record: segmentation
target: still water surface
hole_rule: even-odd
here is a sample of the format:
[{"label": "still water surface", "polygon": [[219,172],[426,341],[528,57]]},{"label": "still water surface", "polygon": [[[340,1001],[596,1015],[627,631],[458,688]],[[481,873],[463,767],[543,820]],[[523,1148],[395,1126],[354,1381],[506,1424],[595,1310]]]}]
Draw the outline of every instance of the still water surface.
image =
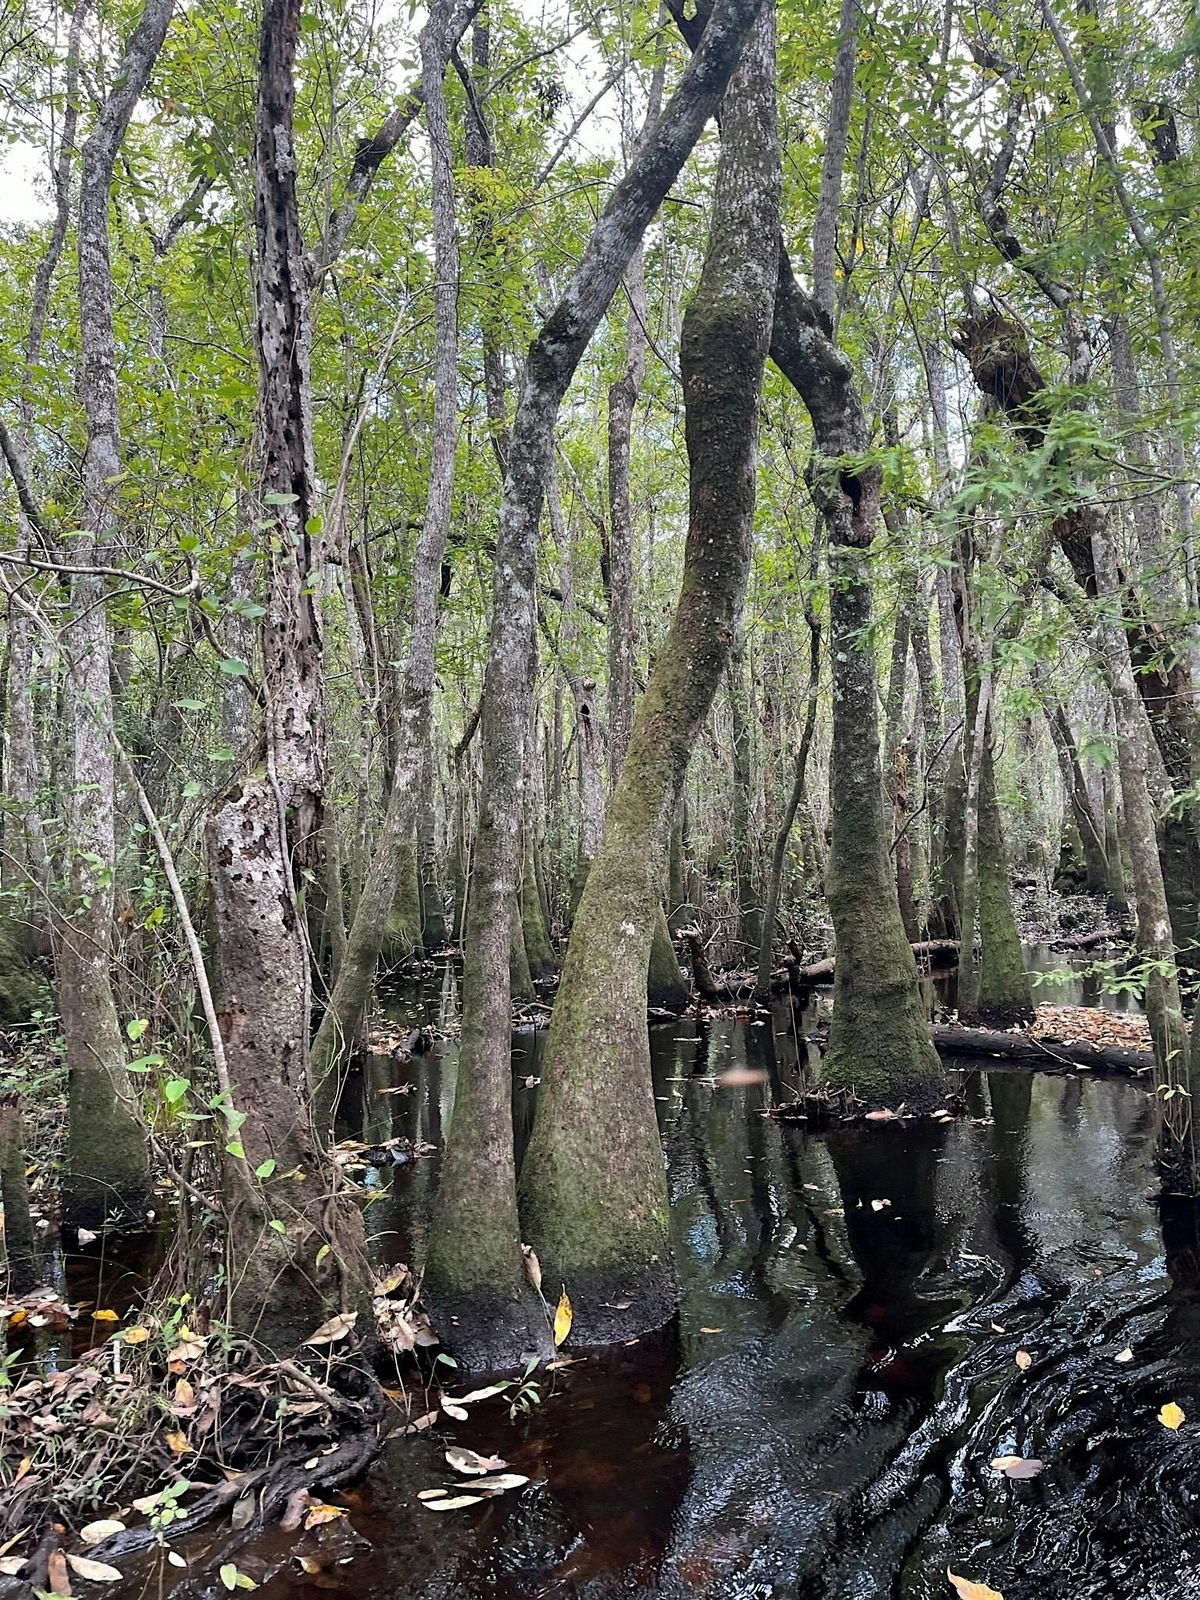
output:
[{"label": "still water surface", "polygon": [[[511,1424],[499,1399],[473,1408],[469,1421],[397,1442],[352,1500],[356,1559],[306,1579],[297,1570],[293,1541],[276,1536],[257,1551],[266,1600],[340,1591],[359,1600],[523,1600],[527,1597],[692,1596],[858,1600],[952,1596],[946,1566],[1018,1600],[1189,1600],[1200,1595],[1200,1259],[1193,1214],[1164,1218],[1154,1202],[1152,1100],[1131,1083],[962,1067],[969,1116],[948,1125],[906,1123],[812,1135],[763,1114],[795,1091],[801,1056],[787,1005],[765,1022],[686,1020],[652,1030],[655,1091],[668,1164],[681,1297],[677,1330],[554,1376],[530,1422]],[[375,1060],[347,1087],[343,1130],[375,1142],[397,1133],[439,1144],[453,1103],[454,1045],[405,1063]],[[430,1159],[377,1174],[380,1196],[367,1213],[381,1260],[419,1258],[436,1171]],[[525,1489],[456,1513],[431,1515],[416,1492],[445,1481],[441,1453],[450,1442],[498,1454],[533,1481]],[[519,1148],[529,1134],[543,1037],[514,1036],[514,1117]],[[454,1004],[451,978],[393,999],[396,1021],[437,1020]],[[988,1468],[991,1458],[1011,1454],[1044,1460],[1039,1478],[1013,1482]],[[725,1089],[714,1080],[729,1065],[761,1070],[763,1082]],[[1197,1421],[1170,1432],[1156,1417],[1169,1400]],[[414,1084],[409,1096],[380,1093],[401,1080]]]}]

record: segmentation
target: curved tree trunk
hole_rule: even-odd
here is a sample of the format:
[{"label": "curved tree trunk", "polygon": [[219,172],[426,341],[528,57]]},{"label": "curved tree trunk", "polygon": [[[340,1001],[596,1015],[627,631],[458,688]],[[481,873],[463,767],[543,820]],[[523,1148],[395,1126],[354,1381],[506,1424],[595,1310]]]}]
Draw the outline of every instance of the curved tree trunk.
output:
[{"label": "curved tree trunk", "polygon": [[[58,996],[70,1075],[69,1146],[63,1189],[64,1217],[95,1228],[109,1216],[139,1216],[148,1195],[147,1153],[135,1089],[126,1069],[126,1044],[111,981],[115,869],[115,771],[110,636],[103,577],[79,574],[70,582],[74,620],[66,636],[72,752],[68,898],[58,929]],[[80,567],[104,562],[104,549],[121,514],[117,487],[122,473],[108,212],[114,166],[138,100],[146,86],[170,22],[174,0],[147,0],[109,95],[83,151],[77,249],[82,360],[81,397],[88,428],[80,525],[85,534],[73,547]]]},{"label": "curved tree trunk", "polygon": [[681,350],[690,477],[690,514],[682,587],[676,612],[637,711],[629,750],[608,810],[603,840],[576,916],[552,1021],[533,1133],[520,1176],[521,1220],[550,1280],[568,1284],[581,1343],[611,1342],[664,1322],[674,1309],[674,1281],[668,1237],[665,1174],[654,1109],[645,1014],[648,966],[667,863],[670,830],[694,743],[729,657],[739,622],[750,560],[758,406],[776,279],[779,178],[775,131],[774,11],[762,10],[723,108],[721,153],[707,255],[699,289],[685,316]]}]

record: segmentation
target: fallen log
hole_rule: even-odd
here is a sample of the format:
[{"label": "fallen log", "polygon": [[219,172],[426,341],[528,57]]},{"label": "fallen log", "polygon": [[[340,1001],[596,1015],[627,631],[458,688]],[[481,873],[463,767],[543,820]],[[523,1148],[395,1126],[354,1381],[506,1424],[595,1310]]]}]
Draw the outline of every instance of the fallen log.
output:
[{"label": "fallen log", "polygon": [[1042,1039],[1023,1032],[995,1031],[954,1024],[935,1024],[931,1029],[934,1042],[940,1053],[953,1056],[987,1056],[1019,1061],[1037,1062],[1040,1067],[1048,1063],[1135,1076],[1147,1075],[1153,1071],[1153,1054],[1148,1051],[1050,1037]]},{"label": "fallen log", "polygon": [[718,978],[713,975],[702,940],[695,930],[685,930],[683,936],[687,944],[691,961],[694,986],[700,998],[711,1004],[724,1005],[748,999],[753,995],[755,984],[754,974],[747,973],[731,974]]},{"label": "fallen log", "polygon": [[[959,945],[955,940],[942,939],[915,942],[910,946],[917,961],[926,960],[932,965],[948,965],[957,960]],[[793,983],[801,986],[832,981],[835,969],[835,957],[831,956],[805,965],[788,965]]]}]

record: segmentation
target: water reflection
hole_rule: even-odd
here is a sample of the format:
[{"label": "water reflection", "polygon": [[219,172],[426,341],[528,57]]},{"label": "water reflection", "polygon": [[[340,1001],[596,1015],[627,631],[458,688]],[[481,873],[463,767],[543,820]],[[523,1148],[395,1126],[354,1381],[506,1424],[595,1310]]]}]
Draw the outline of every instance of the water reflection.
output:
[{"label": "water reflection", "polygon": [[[904,1123],[809,1134],[767,1115],[773,1102],[794,1096],[809,1059],[786,1004],[768,1020],[680,1021],[651,1031],[654,1090],[668,1167],[682,1305],[672,1333],[555,1376],[530,1422],[511,1426],[499,1401],[478,1407],[446,1436],[401,1441],[361,1493],[354,1520],[373,1548],[344,1569],[343,1591],[364,1600],[414,1594],[482,1600],[543,1596],[663,1595],[927,1600],[947,1594],[946,1565],[1023,1600],[1155,1600],[1200,1594],[1194,1571],[1197,1448],[1189,1425],[1173,1433],[1155,1419],[1168,1398],[1200,1420],[1200,1231],[1194,1213],[1160,1216],[1152,1203],[1153,1103],[1137,1086],[963,1066],[960,1083],[969,1114],[950,1125]],[[343,1101],[344,1117],[369,1141],[396,1134],[438,1142],[453,1104],[454,1045],[442,1044],[426,1057],[369,1066]],[[450,1517],[431,1517],[414,1494],[437,1479],[439,1453],[449,1440],[501,1453],[535,1481],[524,1492]],[[381,1258],[419,1258],[436,1168],[429,1159],[379,1173],[380,1197],[368,1214]],[[519,1149],[529,1133],[544,1036],[515,1036],[513,1107]],[[1012,1453],[1045,1461],[1041,1477],[1016,1483],[989,1469],[991,1458]],[[434,1022],[445,998],[437,986],[415,1003]],[[263,1589],[296,1592],[282,1568]],[[762,1077],[721,1082],[731,1065]]]}]

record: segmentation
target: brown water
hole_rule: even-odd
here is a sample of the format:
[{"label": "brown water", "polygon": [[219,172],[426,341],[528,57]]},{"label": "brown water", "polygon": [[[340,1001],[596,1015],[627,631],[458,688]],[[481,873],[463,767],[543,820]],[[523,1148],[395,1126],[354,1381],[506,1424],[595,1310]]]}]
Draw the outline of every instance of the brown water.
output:
[{"label": "brown water", "polygon": [[[1200,1251],[1191,1213],[1162,1218],[1153,1200],[1152,1100],[1125,1083],[964,1068],[960,1076],[972,1115],[949,1126],[904,1123],[812,1136],[763,1114],[796,1085],[799,1056],[786,1006],[764,1025],[686,1021],[652,1030],[655,1089],[668,1165],[681,1296],[677,1330],[546,1379],[532,1419],[512,1424],[500,1399],[474,1407],[469,1421],[396,1442],[351,1501],[351,1528],[339,1527],[322,1572],[305,1579],[295,1561],[319,1536],[274,1537],[240,1562],[270,1597],[339,1592],[359,1599],[522,1600],[526,1597],[689,1596],[862,1600],[951,1596],[946,1566],[1019,1600],[1148,1600],[1200,1596]],[[439,1142],[453,1101],[454,1048],[396,1065],[377,1061],[349,1087],[342,1115],[370,1141],[398,1133]],[[434,1516],[415,1497],[446,1478],[440,1454],[450,1442],[499,1453],[533,1481],[524,1490],[457,1512]],[[376,1174],[381,1196],[367,1217],[381,1259],[418,1256],[436,1169],[430,1160]],[[519,1145],[528,1135],[543,1039],[527,1033],[514,1038],[514,1116]],[[1047,1463],[1040,1478],[1010,1482],[987,1465],[1000,1454],[1035,1456]],[[397,1000],[397,1015],[436,1021],[448,998],[436,988]],[[762,1069],[763,1083],[725,1090],[713,1075],[731,1063]],[[1170,1400],[1198,1421],[1171,1432],[1156,1417]],[[378,1093],[405,1079],[415,1085],[409,1097]]]},{"label": "brown water", "polygon": [[[681,1022],[651,1030],[655,1092],[667,1161],[681,1293],[678,1325],[666,1334],[540,1378],[540,1403],[514,1424],[501,1398],[473,1406],[468,1420],[393,1441],[364,1484],[339,1497],[350,1517],[305,1534],[268,1533],[236,1557],[267,1600],[310,1600],[333,1593],[359,1600],[530,1600],[534,1597],[724,1597],[728,1600],[927,1600],[952,1596],[946,1566],[1018,1600],[1200,1600],[1200,1236],[1191,1210],[1162,1216],[1153,1199],[1153,1104],[1144,1089],[1127,1083],[963,1067],[959,1075],[971,1114],[952,1123],[880,1125],[813,1136],[763,1114],[795,1090],[819,998],[801,1016],[784,1004],[766,1021]],[[439,1145],[454,1103],[455,1047],[448,1042],[408,1062],[374,1059],[346,1086],[341,1132],[378,1144],[397,1134]],[[429,1160],[371,1170],[368,1229],[379,1261],[419,1260],[437,1166]],[[442,1453],[451,1443],[498,1454],[531,1480],[526,1488],[454,1513],[431,1514],[416,1494],[447,1479]],[[529,1135],[544,1035],[514,1034],[513,1111],[519,1151]],[[449,968],[392,999],[397,1025],[453,1019],[454,978]],[[224,1596],[204,1557],[229,1535],[213,1528],[185,1546],[195,1564],[176,1594]],[[1002,1453],[1041,1458],[1041,1477],[1011,1482],[987,1465]],[[723,1089],[714,1076],[731,1064],[760,1070],[763,1082]],[[1190,1420],[1171,1432],[1156,1417],[1173,1400]],[[158,1572],[125,1585],[120,1593],[153,1592]],[[929,989],[930,1005],[947,1002],[945,985]]]}]

